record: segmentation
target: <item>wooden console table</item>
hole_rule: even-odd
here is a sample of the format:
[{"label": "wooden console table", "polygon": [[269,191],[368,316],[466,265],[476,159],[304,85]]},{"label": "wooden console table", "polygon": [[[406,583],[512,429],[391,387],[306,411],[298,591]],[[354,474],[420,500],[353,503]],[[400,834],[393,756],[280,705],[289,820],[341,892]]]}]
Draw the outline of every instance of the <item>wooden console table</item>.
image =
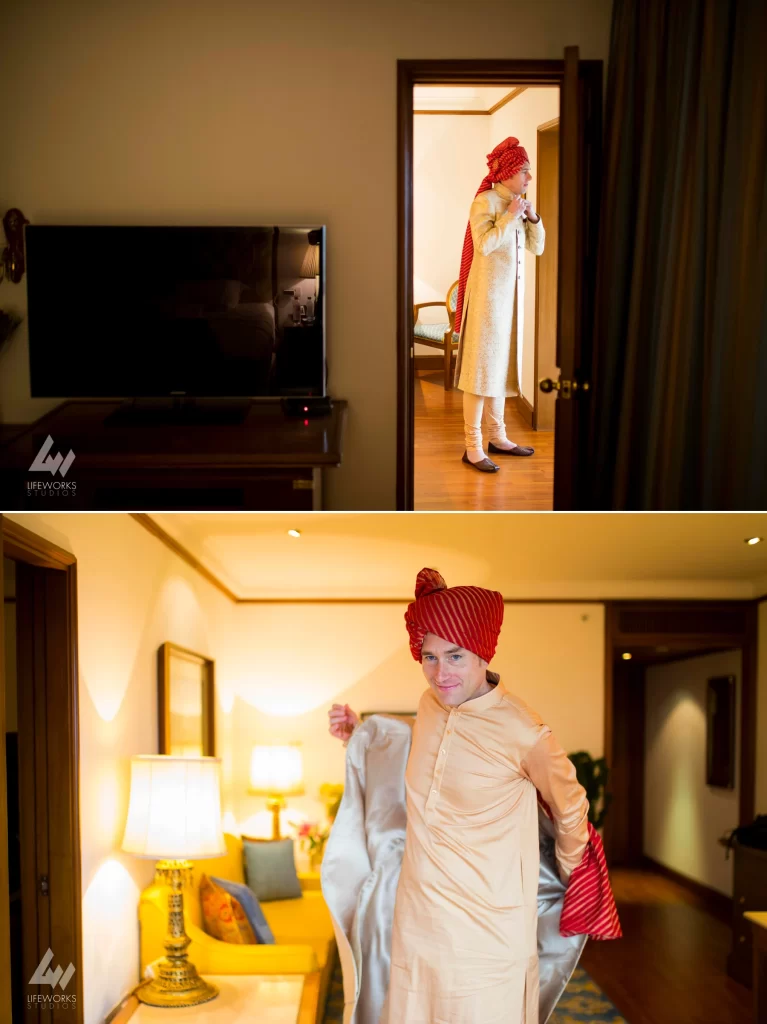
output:
[{"label": "wooden console table", "polygon": [[[239,510],[272,511],[318,510],[322,508],[322,471],[341,463],[346,401],[335,401],[330,415],[306,420],[284,416],[279,401],[251,402],[244,420],[236,425],[114,425],[104,422],[122,403],[102,400],[70,400],[30,425],[5,425],[0,437],[0,507],[5,511],[119,510],[124,511],[178,510]],[[29,471],[48,435],[54,440],[48,456],[65,458],[71,449],[75,457],[64,477],[49,470]]]},{"label": "wooden console table", "polygon": [[752,924],[754,936],[753,945],[753,983],[754,1017],[755,1024],[766,1024],[767,1020],[767,912],[755,912],[751,911],[744,915]]}]

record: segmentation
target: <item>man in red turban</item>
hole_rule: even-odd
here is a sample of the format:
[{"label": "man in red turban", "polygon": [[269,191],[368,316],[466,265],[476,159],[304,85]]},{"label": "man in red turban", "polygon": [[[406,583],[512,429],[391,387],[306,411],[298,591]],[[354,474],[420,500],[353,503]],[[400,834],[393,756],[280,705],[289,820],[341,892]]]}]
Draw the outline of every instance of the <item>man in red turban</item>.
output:
[{"label": "man in red turban", "polygon": [[531,202],[522,197],[532,179],[528,154],[515,137],[508,137],[487,156],[488,172],[480,185],[470,211],[462,254],[454,329],[459,335],[455,383],[464,393],[465,450],[462,462],[482,472],[497,472],[500,466],[485,455],[482,436],[483,415],[488,429],[490,454],[502,456],[531,456],[535,449],[517,445],[507,438],[504,418],[505,398],[520,395],[525,248],[537,256],[543,252],[545,240],[544,227]]},{"label": "man in red turban", "polygon": [[[472,586],[447,587],[439,572],[426,568],[417,575],[415,599],[404,614],[413,657],[420,662],[429,687],[420,699],[405,775],[407,826],[391,936],[391,965],[388,992],[379,1024],[538,1024],[540,983],[538,962],[539,804],[550,820],[558,882],[566,887],[557,934],[615,938],[621,934],[599,837],[588,821],[588,800],[576,777],[575,768],[538,714],[505,688],[498,675],[490,670],[505,610],[501,593]],[[331,732],[341,736],[355,727],[343,708],[331,713]]]}]

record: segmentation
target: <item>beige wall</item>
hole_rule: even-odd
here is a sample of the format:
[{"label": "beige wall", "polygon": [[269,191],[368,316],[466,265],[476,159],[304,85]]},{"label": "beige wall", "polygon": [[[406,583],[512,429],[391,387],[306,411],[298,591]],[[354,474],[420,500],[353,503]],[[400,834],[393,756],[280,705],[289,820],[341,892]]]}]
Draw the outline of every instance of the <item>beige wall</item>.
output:
[{"label": "beige wall", "polygon": [[[491,116],[493,136],[498,141],[510,135],[517,137],[526,149],[530,158],[533,176],[528,192],[528,197],[537,208],[538,167],[537,162],[537,131],[539,126],[559,117],[559,88],[529,88]],[[521,392],[533,406],[535,393],[535,305],[537,258],[526,249],[525,254],[525,290],[523,312],[524,321]]]},{"label": "beige wall", "polygon": [[[0,174],[0,209],[19,206],[33,223],[216,224],[325,222],[328,226],[328,311],[330,390],[351,403],[344,466],[328,474],[327,499],[330,509],[388,509],[395,505],[396,385],[396,62],[398,58],[561,58],[566,45],[579,45],[581,58],[608,59],[611,0],[556,0],[509,9],[505,0],[489,0],[480,7],[465,0],[389,0],[363,5],[347,0],[297,0],[291,5],[195,0],[137,0],[130,4],[105,4],[87,0],[30,0],[0,7],[0,37],[5,40],[0,76],[4,104]],[[34,420],[55,402],[30,399],[26,326],[22,326],[0,353],[0,421]],[[88,268],[62,267],[71,282],[72,309],[87,315]],[[25,308],[24,285],[0,285],[0,307]]]},{"label": "beige wall", "polygon": [[78,561],[80,801],[83,911],[84,1024],[99,1024],[114,1005],[138,982],[138,947],[137,909],[139,892],[152,881],[154,864],[120,852],[129,795],[130,759],[133,754],[158,752],[156,649],[168,639],[218,660],[221,655],[222,622],[231,614],[231,602],[126,515],[82,515],[66,514],[7,515],[76,555]]},{"label": "beige wall", "polygon": [[756,813],[767,814],[767,601],[763,601],[759,605],[758,638],[757,735],[756,770],[756,791],[755,795]]},{"label": "beige wall", "polygon": [[733,674],[737,679],[736,750],[740,750],[741,654],[737,651],[706,656],[649,668],[646,675],[645,794],[644,853],[664,865],[729,896],[732,892],[732,859],[725,859],[725,852],[716,842],[721,835],[738,824],[739,813],[738,804],[740,780],[736,771],[736,787],[731,790],[706,785],[706,693],[708,677]]}]

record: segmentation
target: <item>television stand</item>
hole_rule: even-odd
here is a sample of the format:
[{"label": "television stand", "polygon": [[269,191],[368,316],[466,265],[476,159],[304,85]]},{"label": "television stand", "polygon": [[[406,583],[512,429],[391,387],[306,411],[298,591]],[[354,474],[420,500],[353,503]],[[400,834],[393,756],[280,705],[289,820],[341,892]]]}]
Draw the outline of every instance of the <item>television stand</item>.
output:
[{"label": "television stand", "polygon": [[144,427],[153,426],[188,426],[239,425],[244,422],[251,408],[251,398],[197,398],[176,396],[176,397],[144,399],[126,399],[116,410],[104,418],[104,428],[130,426]]},{"label": "television stand", "polygon": [[301,418],[284,415],[279,398],[251,401],[243,422],[193,426],[183,421],[150,425],[145,422],[105,423],[118,412],[119,400],[69,400],[30,425],[7,425],[0,432],[0,507],[7,511],[55,510],[178,511],[314,511],[323,509],[322,484],[325,471],[341,463],[346,402],[335,399],[327,416]]}]

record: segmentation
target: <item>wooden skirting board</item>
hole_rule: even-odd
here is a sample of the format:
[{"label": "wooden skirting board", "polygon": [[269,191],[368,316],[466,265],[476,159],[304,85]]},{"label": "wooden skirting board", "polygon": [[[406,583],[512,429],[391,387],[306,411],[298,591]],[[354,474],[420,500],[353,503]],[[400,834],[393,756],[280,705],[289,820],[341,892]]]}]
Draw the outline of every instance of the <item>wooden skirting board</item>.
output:
[{"label": "wooden skirting board", "polygon": [[655,872],[678,884],[696,897],[702,906],[711,914],[728,925],[732,923],[732,898],[725,895],[662,864],[647,856],[642,857],[642,866],[647,870]]}]

